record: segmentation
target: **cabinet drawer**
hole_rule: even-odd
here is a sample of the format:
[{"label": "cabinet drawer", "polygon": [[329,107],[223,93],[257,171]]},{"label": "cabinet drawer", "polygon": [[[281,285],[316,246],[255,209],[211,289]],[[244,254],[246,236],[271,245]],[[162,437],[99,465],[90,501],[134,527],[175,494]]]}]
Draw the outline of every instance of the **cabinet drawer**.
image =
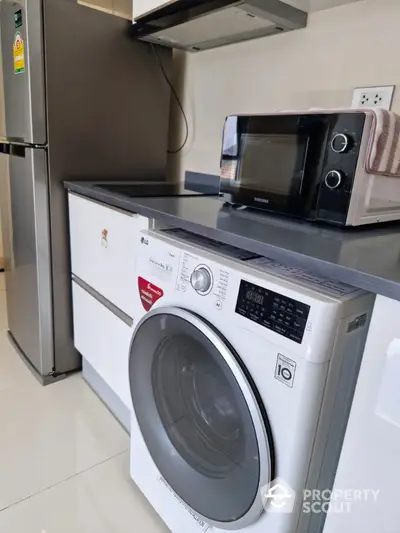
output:
[{"label": "cabinet drawer", "polygon": [[70,239],[71,247],[71,263],[72,273],[98,292],[124,312],[132,317],[133,312],[134,268],[139,232],[148,227],[148,219],[99,204],[92,201],[73,194],[69,194]]},{"label": "cabinet drawer", "polygon": [[76,283],[72,281],[73,296],[74,344],[76,348],[114,392],[118,395],[125,405],[131,409],[131,400],[130,396],[128,367],[130,342],[133,332],[133,327],[128,325],[104,305]]}]

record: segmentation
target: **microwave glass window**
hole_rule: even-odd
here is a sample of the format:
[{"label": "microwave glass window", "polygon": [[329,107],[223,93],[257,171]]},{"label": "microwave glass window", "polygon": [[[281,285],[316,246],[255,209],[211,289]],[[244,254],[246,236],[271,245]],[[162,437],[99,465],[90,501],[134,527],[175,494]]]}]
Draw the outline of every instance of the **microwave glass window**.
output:
[{"label": "microwave glass window", "polygon": [[238,146],[238,116],[228,116],[225,123],[223,139],[223,155],[228,156],[237,157],[239,149]]},{"label": "microwave glass window", "polygon": [[240,167],[237,177],[243,187],[257,191],[265,191],[279,195],[300,194],[301,191],[309,137],[296,134],[242,134],[240,138]]}]

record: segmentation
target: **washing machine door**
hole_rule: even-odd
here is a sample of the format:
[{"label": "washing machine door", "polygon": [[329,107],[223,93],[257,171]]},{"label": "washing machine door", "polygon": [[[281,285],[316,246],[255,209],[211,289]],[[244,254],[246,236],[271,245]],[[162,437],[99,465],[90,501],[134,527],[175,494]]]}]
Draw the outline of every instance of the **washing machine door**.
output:
[{"label": "washing machine door", "polygon": [[271,434],[265,410],[253,382],[240,358],[224,338],[209,324],[197,315],[183,309],[163,307],[148,313],[137,326],[131,344],[129,369],[132,400],[135,415],[149,452],[164,479],[178,496],[209,524],[222,529],[240,529],[254,522],[263,510],[260,488],[271,481],[273,468],[273,450]]}]

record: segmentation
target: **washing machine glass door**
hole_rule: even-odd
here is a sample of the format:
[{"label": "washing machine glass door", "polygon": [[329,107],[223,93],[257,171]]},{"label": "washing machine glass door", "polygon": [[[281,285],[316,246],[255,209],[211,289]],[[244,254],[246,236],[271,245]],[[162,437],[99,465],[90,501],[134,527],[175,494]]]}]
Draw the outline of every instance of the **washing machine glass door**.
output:
[{"label": "washing machine glass door", "polygon": [[182,500],[209,523],[223,529],[239,529],[255,521],[262,511],[260,488],[271,481],[273,465],[272,441],[266,414],[254,385],[238,355],[212,326],[196,315],[179,308],[160,308],[147,314],[137,326],[131,344],[129,373],[134,412],[149,452],[164,479]]}]

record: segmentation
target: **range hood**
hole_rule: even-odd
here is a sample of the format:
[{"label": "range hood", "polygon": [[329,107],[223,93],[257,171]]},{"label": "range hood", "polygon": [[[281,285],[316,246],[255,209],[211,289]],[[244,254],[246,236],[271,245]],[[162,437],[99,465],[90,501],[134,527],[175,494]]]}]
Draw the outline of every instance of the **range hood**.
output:
[{"label": "range hood", "polygon": [[136,19],[131,28],[132,36],[138,39],[148,41],[162,45],[194,52],[238,42],[284,32],[305,27],[307,23],[307,13],[278,0],[248,0],[244,1],[220,0],[175,0]]}]

